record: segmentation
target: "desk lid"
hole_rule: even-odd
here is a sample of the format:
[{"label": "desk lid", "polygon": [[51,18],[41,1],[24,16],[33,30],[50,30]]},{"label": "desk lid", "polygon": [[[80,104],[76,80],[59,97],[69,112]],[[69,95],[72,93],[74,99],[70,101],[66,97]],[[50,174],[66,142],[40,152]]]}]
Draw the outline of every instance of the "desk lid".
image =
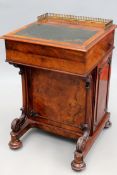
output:
[{"label": "desk lid", "polygon": [[56,47],[62,47],[72,49],[84,50],[84,51],[95,41],[101,36],[109,30],[111,28],[116,26],[113,25],[113,21],[108,19],[94,18],[78,16],[68,15],[64,15],[49,13],[44,14],[38,17],[36,22],[30,24],[4,36],[5,39],[19,40],[20,41],[28,42],[46,45],[50,45]]}]

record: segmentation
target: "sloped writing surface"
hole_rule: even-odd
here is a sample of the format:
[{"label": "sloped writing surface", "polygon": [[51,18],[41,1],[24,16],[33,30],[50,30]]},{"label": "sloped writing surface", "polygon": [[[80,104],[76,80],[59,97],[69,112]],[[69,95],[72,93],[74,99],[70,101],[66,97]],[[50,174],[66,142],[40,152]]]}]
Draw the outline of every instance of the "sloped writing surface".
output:
[{"label": "sloped writing surface", "polygon": [[15,33],[15,35],[24,36],[31,38],[40,38],[48,40],[55,40],[61,42],[65,42],[78,44],[82,44],[98,32],[99,31],[86,29],[78,28],[68,27],[60,25],[48,24],[39,24],[35,23],[22,30]]}]

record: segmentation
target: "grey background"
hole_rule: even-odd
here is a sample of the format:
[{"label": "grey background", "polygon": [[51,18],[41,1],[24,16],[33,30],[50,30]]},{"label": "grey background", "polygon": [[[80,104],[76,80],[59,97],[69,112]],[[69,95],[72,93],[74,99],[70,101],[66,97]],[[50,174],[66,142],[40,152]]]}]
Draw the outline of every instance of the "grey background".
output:
[{"label": "grey background", "polygon": [[[23,148],[17,151],[13,151],[9,149],[8,145],[10,129],[10,125],[12,120],[20,115],[20,110],[19,110],[22,105],[21,92],[21,86],[20,77],[18,74],[18,69],[17,69],[5,62],[5,52],[4,43],[1,39],[0,44],[0,175],[22,175],[26,174],[30,175],[34,174],[49,175],[68,175],[79,174],[71,170],[70,163],[73,158],[73,154],[75,149],[75,143],[71,141],[66,139],[62,139],[36,129],[32,130],[22,138],[24,146]],[[0,0],[0,35],[4,34],[20,27],[35,20],[37,16],[46,12],[50,12],[61,13],[86,16],[108,18],[112,18],[117,25],[117,1],[115,0],[47,0]],[[80,174],[87,175],[85,174],[94,175],[113,175],[117,174],[117,108],[117,104],[116,100],[117,96],[117,43],[117,34],[115,40],[115,48],[113,56],[112,69],[111,83],[110,87],[109,110],[111,113],[111,120],[113,125],[110,129],[103,131],[95,143],[85,160],[87,164],[87,169]]]}]

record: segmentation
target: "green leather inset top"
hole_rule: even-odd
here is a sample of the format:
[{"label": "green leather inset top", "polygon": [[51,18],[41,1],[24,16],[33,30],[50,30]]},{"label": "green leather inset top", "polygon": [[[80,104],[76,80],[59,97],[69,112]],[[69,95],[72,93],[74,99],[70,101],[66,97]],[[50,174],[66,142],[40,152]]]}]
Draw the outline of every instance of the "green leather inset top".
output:
[{"label": "green leather inset top", "polygon": [[63,26],[62,25],[60,26],[48,24],[39,24],[35,23],[20,31],[15,33],[15,35],[25,36],[33,38],[40,38],[48,40],[55,40],[61,42],[65,42],[78,44],[82,44],[87,40],[97,33],[97,31],[95,30],[83,29],[79,28],[75,28]]}]

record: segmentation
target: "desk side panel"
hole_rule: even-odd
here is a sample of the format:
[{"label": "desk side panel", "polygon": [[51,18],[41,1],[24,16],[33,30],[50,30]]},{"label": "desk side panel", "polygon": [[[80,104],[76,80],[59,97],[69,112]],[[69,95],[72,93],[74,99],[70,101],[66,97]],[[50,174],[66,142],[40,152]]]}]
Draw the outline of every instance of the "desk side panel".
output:
[{"label": "desk side panel", "polygon": [[78,129],[79,131],[80,124],[84,123],[85,121],[85,114],[86,108],[85,110],[86,98],[85,81],[80,78],[76,76],[58,73],[56,72],[39,69],[31,68],[30,71],[30,75],[29,73],[30,78],[28,82],[29,84],[30,90],[29,94],[31,101],[31,106],[33,110],[37,112],[40,116],[51,121],[57,122],[63,124],[69,125]]}]

